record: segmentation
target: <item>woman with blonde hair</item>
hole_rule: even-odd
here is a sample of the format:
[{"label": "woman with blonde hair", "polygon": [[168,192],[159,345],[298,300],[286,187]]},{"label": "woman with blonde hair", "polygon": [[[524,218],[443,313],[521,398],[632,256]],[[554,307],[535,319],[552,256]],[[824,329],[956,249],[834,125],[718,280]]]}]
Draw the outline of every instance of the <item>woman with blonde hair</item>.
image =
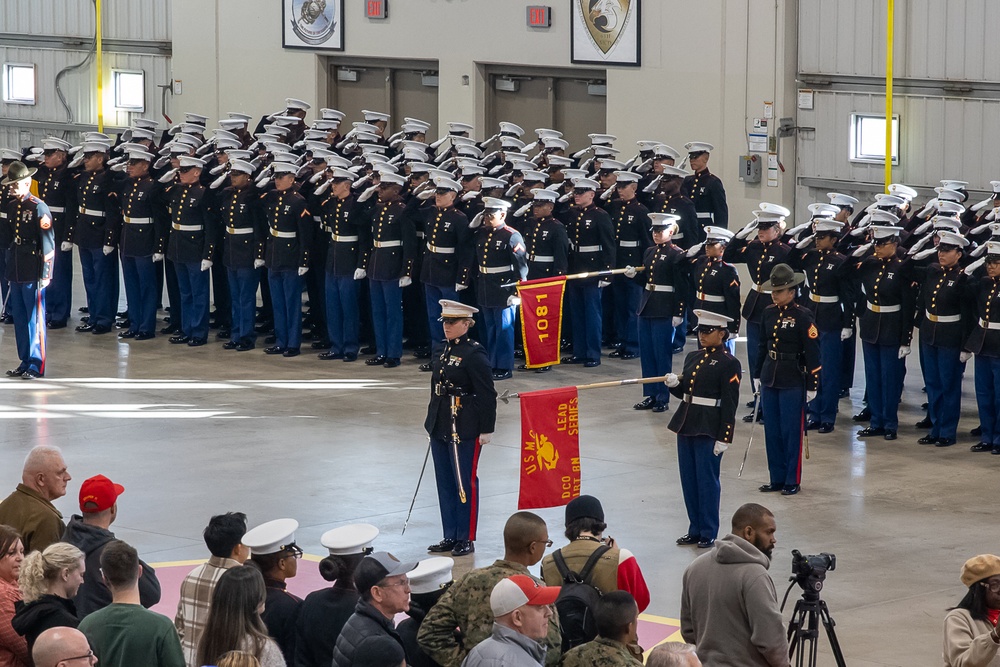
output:
[{"label": "woman with blonde hair", "polygon": [[261,667],[260,663],[253,654],[242,651],[229,651],[220,658],[216,667]]},{"label": "woman with blonde hair", "polygon": [[24,600],[15,604],[15,613],[12,623],[13,629],[26,639],[29,652],[39,635],[47,629],[55,627],[77,627],[79,622],[73,599],[83,581],[85,570],[85,554],[73,545],[63,542],[58,542],[48,546],[44,551],[34,551],[27,556],[21,566],[18,583]]},{"label": "woman with blonde hair", "polygon": [[196,665],[218,665],[218,661],[229,652],[240,651],[248,653],[257,659],[262,667],[287,667],[279,646],[268,635],[261,616],[266,597],[264,581],[259,569],[253,566],[238,566],[226,570],[219,579],[212,596],[210,609],[198,647]]}]

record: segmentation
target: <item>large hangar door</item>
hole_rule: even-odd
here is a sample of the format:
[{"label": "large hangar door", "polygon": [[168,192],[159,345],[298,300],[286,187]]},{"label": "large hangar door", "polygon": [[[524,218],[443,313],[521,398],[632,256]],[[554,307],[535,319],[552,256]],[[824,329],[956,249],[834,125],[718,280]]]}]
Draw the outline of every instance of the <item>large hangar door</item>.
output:
[{"label": "large hangar door", "polygon": [[346,123],[362,120],[362,109],[388,112],[392,117],[388,134],[392,134],[402,124],[404,116],[414,117],[430,122],[432,127],[436,126],[438,113],[437,63],[421,61],[347,60],[331,58],[329,66],[330,83],[328,105],[346,113]]}]

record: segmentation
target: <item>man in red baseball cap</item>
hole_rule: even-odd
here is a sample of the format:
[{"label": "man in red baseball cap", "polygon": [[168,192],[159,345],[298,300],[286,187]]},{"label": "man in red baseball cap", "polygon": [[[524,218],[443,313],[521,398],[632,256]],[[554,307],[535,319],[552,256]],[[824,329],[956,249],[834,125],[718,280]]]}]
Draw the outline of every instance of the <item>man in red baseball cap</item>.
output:
[{"label": "man in red baseball cap", "polygon": [[[86,566],[84,580],[75,599],[77,613],[81,620],[88,615],[112,603],[112,595],[101,575],[100,558],[106,545],[116,538],[110,527],[117,517],[118,508],[117,499],[126,489],[103,475],[97,475],[87,479],[82,483],[79,494],[80,515],[72,515],[62,539],[84,551]],[[142,606],[149,608],[160,601],[160,586],[153,568],[140,560],[141,574],[139,581],[139,590]]]},{"label": "man in red baseball cap", "polygon": [[541,585],[528,575],[513,575],[498,582],[494,587],[490,597],[490,604],[495,618],[492,636],[475,647],[463,663],[463,667],[479,667],[483,665],[500,664],[516,666],[527,666],[544,665],[546,649],[544,642],[548,633],[548,624],[553,612],[553,606],[561,588]]}]

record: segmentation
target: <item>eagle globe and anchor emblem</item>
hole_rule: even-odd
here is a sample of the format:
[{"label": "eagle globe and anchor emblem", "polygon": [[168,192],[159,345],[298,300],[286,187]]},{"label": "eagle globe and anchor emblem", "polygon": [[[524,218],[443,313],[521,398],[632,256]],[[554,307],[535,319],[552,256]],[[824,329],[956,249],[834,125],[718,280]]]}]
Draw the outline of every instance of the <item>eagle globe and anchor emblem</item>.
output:
[{"label": "eagle globe and anchor emblem", "polygon": [[294,34],[304,43],[315,46],[325,43],[333,36],[337,25],[336,8],[338,3],[334,0],[291,0],[291,23]]},{"label": "eagle globe and anchor emblem", "polygon": [[559,453],[555,446],[547,436],[532,429],[529,433],[529,439],[525,443],[525,449],[533,454],[525,457],[525,470],[529,475],[539,471],[552,471],[557,467],[559,460]]},{"label": "eagle globe and anchor emblem", "polygon": [[580,3],[583,19],[593,43],[606,55],[617,43],[630,19],[629,10],[633,0],[576,0]]}]

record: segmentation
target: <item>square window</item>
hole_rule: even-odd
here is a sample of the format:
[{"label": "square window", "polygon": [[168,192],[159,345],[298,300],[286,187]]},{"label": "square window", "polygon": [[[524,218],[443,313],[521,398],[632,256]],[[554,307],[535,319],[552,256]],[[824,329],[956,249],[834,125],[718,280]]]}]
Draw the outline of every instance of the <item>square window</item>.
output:
[{"label": "square window", "polygon": [[[851,115],[850,152],[850,158],[851,162],[876,163],[885,163],[885,115],[855,113]],[[891,161],[893,165],[899,165],[899,127],[900,119],[899,115],[893,115],[892,124],[892,157]]]},{"label": "square window", "polygon": [[144,71],[133,71],[113,70],[113,78],[115,107],[120,110],[135,112],[145,112],[145,100]]},{"label": "square window", "polygon": [[3,70],[3,100],[8,103],[34,105],[35,101],[35,66],[31,64],[18,64],[6,63]]}]

